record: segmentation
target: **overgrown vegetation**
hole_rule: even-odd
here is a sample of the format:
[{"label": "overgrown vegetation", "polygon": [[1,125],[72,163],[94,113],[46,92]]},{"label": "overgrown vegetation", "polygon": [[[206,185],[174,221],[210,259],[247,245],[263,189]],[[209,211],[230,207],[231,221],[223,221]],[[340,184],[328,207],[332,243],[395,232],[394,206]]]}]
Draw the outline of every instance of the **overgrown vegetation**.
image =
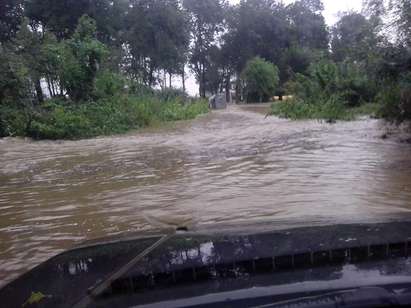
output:
[{"label": "overgrown vegetation", "polygon": [[271,63],[260,58],[256,57],[248,62],[242,74],[245,85],[246,98],[247,102],[261,102],[266,101],[275,94],[275,92],[279,83],[279,72],[277,67]]},{"label": "overgrown vegetation", "polygon": [[[272,113],[286,118],[299,119],[305,118],[310,119],[325,119],[330,121],[341,120],[349,120],[354,118],[356,111],[359,113],[370,108],[360,108],[367,103],[370,107],[370,103],[376,95],[376,91],[372,81],[368,80],[366,74],[355,64],[347,62],[337,64],[330,60],[323,60],[310,66],[306,75],[301,74],[297,74],[295,78],[287,84],[288,92],[294,95],[292,100],[283,103],[273,104]],[[373,114],[378,107],[374,103]]]},{"label": "overgrown vegetation", "polygon": [[[72,139],[126,132],[128,130],[147,126],[159,122],[191,119],[208,111],[208,104],[202,100],[192,100],[182,91],[175,89],[156,90],[126,78],[107,69],[108,48],[96,38],[97,28],[94,20],[84,15],[79,20],[79,24],[71,37],[58,41],[52,36],[43,38],[41,44],[37,33],[29,30],[27,21],[24,20],[21,30],[17,32],[14,43],[4,47],[1,54],[3,75],[0,81],[1,98],[0,111],[0,136],[27,136],[39,139]],[[45,76],[51,99],[45,99],[40,83],[41,75]]]},{"label": "overgrown vegetation", "polygon": [[204,102],[184,103],[177,100],[165,102],[154,96],[150,97],[139,97],[130,95],[128,96],[107,98],[85,104],[73,104],[55,99],[44,104],[41,109],[41,113],[35,114],[28,129],[28,135],[34,138],[47,139],[73,139],[81,137],[90,137],[125,132],[129,130],[147,126],[164,121],[172,121],[192,119],[198,115],[208,111],[208,104]]},{"label": "overgrown vegetation", "polygon": [[293,120],[310,119],[324,120],[330,123],[332,123],[338,120],[345,120],[343,121],[353,120],[361,116],[369,116],[376,117],[380,111],[380,105],[373,103],[364,104],[358,107],[348,108],[343,106],[337,101],[331,99],[325,103],[309,105],[309,104],[299,103],[295,101],[289,101],[276,103],[272,105],[271,112],[274,115],[284,118],[288,118]]},{"label": "overgrown vegetation", "polygon": [[[354,13],[345,13],[332,30],[332,53],[320,60],[311,63],[306,72],[295,74],[287,84],[287,91],[293,95],[293,100],[286,103],[274,104],[272,108],[272,114],[293,119],[323,119],[331,121],[353,119],[356,115],[365,113],[398,122],[411,119],[411,75],[410,28],[405,26],[410,24],[410,7],[406,1],[399,0],[393,1],[389,4],[381,0],[370,0],[364,2],[364,14]],[[390,24],[391,30],[395,29],[399,34],[395,42],[384,24],[384,17],[391,20]]]},{"label": "overgrown vegetation", "polygon": [[[203,104],[189,105],[191,101],[185,93],[186,70],[188,66],[198,82],[200,98],[234,89],[236,101],[267,101],[274,95],[293,95],[294,101],[273,106],[273,113],[292,118],[348,119],[364,106],[380,106],[377,115],[392,121],[402,121],[411,118],[410,104],[411,81],[411,7],[408,0],[365,0],[362,12],[345,12],[333,27],[327,27],[323,14],[324,6],[321,0],[297,0],[287,4],[277,0],[244,0],[234,5],[224,0],[69,0],[65,1],[43,0],[3,0],[0,5],[0,136],[18,135],[53,138],[70,138],[115,132],[147,125],[146,113],[151,115],[152,121],[185,118],[203,110]],[[171,88],[176,77],[181,78],[182,91]],[[95,112],[97,118],[108,123],[98,123],[90,118]]]},{"label": "overgrown vegetation", "polygon": [[90,101],[85,104],[75,104],[64,99],[57,98],[44,102],[29,113],[23,109],[14,109],[7,107],[1,107],[0,129],[5,136],[27,136],[37,139],[74,139],[121,133],[134,129],[145,127],[161,122],[193,119],[197,116],[208,112],[208,102],[201,100],[191,102],[178,99],[168,101],[164,101],[156,96],[143,96],[126,95],[109,97],[95,101]]}]

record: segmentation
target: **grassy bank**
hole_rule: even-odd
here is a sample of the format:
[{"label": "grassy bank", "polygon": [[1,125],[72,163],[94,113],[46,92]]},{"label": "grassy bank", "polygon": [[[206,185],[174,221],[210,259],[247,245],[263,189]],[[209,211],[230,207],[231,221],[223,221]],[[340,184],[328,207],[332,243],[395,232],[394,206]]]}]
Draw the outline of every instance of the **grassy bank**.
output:
[{"label": "grassy bank", "polygon": [[149,126],[163,122],[192,119],[201,114],[208,112],[208,104],[203,100],[185,100],[178,97],[166,99],[153,95],[140,96],[124,95],[78,104],[62,99],[52,99],[34,108],[16,109],[2,109],[0,115],[0,128],[6,136],[25,136],[37,139],[75,139],[88,138],[97,136],[123,133],[131,130]]},{"label": "grassy bank", "polygon": [[331,101],[326,103],[310,104],[295,100],[290,100],[290,101],[274,103],[272,104],[270,113],[273,115],[294,120],[309,119],[314,119],[330,121],[331,122],[339,120],[349,121],[350,120],[354,120],[360,116],[368,115],[375,118],[378,115],[380,107],[378,104],[370,103],[364,104],[357,107],[348,107],[336,102]]}]

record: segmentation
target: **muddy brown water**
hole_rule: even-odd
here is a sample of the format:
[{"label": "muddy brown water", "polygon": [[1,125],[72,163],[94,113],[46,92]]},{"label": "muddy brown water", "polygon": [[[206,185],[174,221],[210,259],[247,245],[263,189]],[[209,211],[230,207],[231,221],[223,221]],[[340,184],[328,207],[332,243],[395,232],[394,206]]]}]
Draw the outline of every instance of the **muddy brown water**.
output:
[{"label": "muddy brown water", "polygon": [[85,240],[128,232],[146,233],[160,230],[168,226],[189,225],[192,229],[201,231],[214,230],[228,226],[263,225],[267,223],[279,228],[298,226],[366,222],[379,222],[404,219],[411,213],[411,145],[396,138],[383,139],[387,126],[379,120],[366,120],[339,123],[332,125],[315,121],[301,121],[295,122],[264,116],[265,108],[252,106],[247,108],[231,107],[227,110],[215,112],[190,122],[182,123],[166,128],[88,140],[58,142],[44,141],[38,142],[14,138],[0,139],[0,286],[48,258]]}]

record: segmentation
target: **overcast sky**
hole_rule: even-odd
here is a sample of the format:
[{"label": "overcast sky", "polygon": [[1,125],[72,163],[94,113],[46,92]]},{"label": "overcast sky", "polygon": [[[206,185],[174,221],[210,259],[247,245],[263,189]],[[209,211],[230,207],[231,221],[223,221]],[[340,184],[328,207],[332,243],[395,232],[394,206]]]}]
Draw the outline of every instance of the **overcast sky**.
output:
[{"label": "overcast sky", "polygon": [[[323,0],[325,8],[324,16],[325,16],[327,24],[330,26],[335,24],[338,20],[338,12],[348,11],[351,10],[355,10],[360,11],[362,6],[362,0]],[[239,3],[240,0],[227,0],[233,4]],[[294,2],[293,0],[284,0],[284,3],[289,3]]]}]

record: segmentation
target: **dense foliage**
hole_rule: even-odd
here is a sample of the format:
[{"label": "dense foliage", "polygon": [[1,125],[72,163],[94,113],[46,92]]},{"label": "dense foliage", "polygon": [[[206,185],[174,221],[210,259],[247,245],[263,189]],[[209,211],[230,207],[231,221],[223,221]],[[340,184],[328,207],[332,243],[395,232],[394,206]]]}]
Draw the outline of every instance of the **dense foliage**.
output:
[{"label": "dense foliage", "polygon": [[[333,27],[327,28],[323,14],[324,8],[322,0],[297,0],[287,4],[277,0],[242,0],[234,6],[225,0],[70,0],[63,1],[45,0],[3,0],[0,6],[0,136],[27,135],[50,138],[85,136],[124,130],[113,126],[137,127],[145,125],[143,105],[161,106],[170,115],[166,118],[158,107],[148,107],[157,119],[185,118],[173,114],[186,112],[188,99],[185,94],[186,70],[190,69],[199,84],[199,95],[203,97],[234,89],[236,101],[260,101],[268,99],[273,95],[292,95],[294,99],[273,108],[286,117],[292,109],[302,117],[324,117],[327,110],[334,116],[373,102],[379,106],[378,116],[400,121],[410,119],[411,65],[411,6],[409,0],[365,0],[363,12],[345,12]],[[114,120],[122,122],[103,130],[91,117],[94,112],[101,121],[100,110],[110,110]],[[112,108],[124,111],[129,107],[143,115],[135,118],[136,123],[130,124],[131,118],[113,117],[118,114]],[[78,128],[83,133],[49,133],[58,126]],[[182,92],[172,88],[176,77],[181,78]]]},{"label": "dense foliage", "polygon": [[340,118],[346,119],[348,109],[360,106],[364,104],[372,101],[376,93],[373,84],[357,64],[349,62],[337,63],[330,60],[323,60],[310,65],[307,74],[297,74],[295,78],[287,84],[288,91],[294,95],[291,101],[274,108],[275,113],[283,116],[295,118],[304,118],[304,114],[309,118],[326,118],[332,120]]},{"label": "dense foliage", "polygon": [[[72,139],[124,132],[131,129],[147,126],[157,122],[190,119],[208,110],[208,105],[203,101],[189,99],[185,93],[176,89],[155,90],[112,70],[109,62],[111,54],[108,46],[98,39],[96,21],[84,15],[79,18],[77,28],[66,38],[59,40],[51,33],[41,33],[32,29],[27,19],[23,20],[21,26],[12,41],[0,44],[0,66],[2,73],[0,80],[0,136],[28,136],[41,139]],[[45,87],[47,87],[48,100],[44,98]]]},{"label": "dense foliage", "polygon": [[[399,0],[388,3],[382,0],[365,0],[364,14],[352,12],[345,13],[331,31],[331,40],[332,52],[330,56],[317,61],[312,62],[307,71],[302,74],[296,74],[287,84],[287,90],[295,96],[291,101],[273,107],[273,113],[281,116],[295,118],[323,118],[331,120],[352,118],[354,110],[360,112],[364,110],[372,111],[374,115],[397,121],[411,119],[411,84],[409,79],[411,68],[410,34],[411,29],[408,25],[411,19],[410,8],[406,1]],[[398,37],[393,37],[393,31],[397,33]]]},{"label": "dense foliage", "polygon": [[28,133],[29,136],[38,139],[72,139],[119,133],[125,132],[131,129],[135,129],[147,126],[160,122],[192,119],[198,115],[208,111],[208,106],[207,102],[201,101],[190,103],[184,103],[178,99],[172,100],[166,102],[156,96],[140,96],[128,95],[126,96],[105,98],[95,102],[91,102],[86,105],[82,104],[71,104],[68,102],[57,99],[48,102],[43,107],[41,112],[34,115]]},{"label": "dense foliage", "polygon": [[246,96],[247,101],[256,102],[254,101],[262,102],[263,100],[266,101],[274,95],[279,82],[279,75],[278,68],[271,63],[264,60],[258,57],[256,57],[248,62],[242,74],[245,86]]}]

